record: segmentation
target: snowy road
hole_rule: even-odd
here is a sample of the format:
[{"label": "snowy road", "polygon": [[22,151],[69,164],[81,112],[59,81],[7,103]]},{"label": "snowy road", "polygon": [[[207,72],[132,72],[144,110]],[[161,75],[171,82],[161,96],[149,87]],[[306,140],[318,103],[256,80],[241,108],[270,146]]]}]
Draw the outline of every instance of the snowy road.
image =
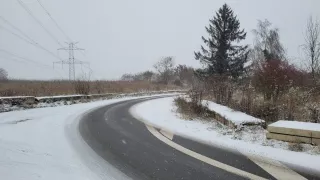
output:
[{"label": "snowy road", "polygon": [[[82,104],[8,112],[0,114],[0,179],[18,180],[23,179],[88,179],[92,180],[101,179],[113,180],[118,179],[198,179],[276,179],[273,175],[262,168],[245,156],[237,153],[198,143],[180,136],[151,127],[132,117],[129,110],[132,106],[148,99],[138,98],[125,98]],[[298,179],[317,179],[307,175],[300,175]]]},{"label": "snowy road", "polygon": [[94,180],[105,179],[110,180],[121,179],[125,179],[123,175],[119,172],[111,165],[104,161],[86,145],[79,134],[77,126],[78,119],[82,114],[95,108],[122,101],[139,98],[142,97],[130,97],[124,98],[99,101],[95,102],[54,107],[32,109],[20,111],[16,111],[0,113],[0,180],[32,180],[36,179],[55,180],[68,180],[72,179],[83,180]]},{"label": "snowy road", "polygon": [[[103,107],[91,112],[84,116],[80,123],[80,131],[85,140],[92,149],[104,159],[109,162],[132,179],[188,179],[193,180],[198,179],[202,180],[209,179],[276,179],[270,172],[271,167],[267,171],[242,154],[202,144],[167,132],[163,132],[147,125],[136,119],[129,113],[129,109],[136,104],[146,100],[131,100],[129,101],[121,102]],[[292,171],[295,175],[293,179],[318,179],[308,175],[302,175]],[[272,168],[275,173],[281,174],[282,169]],[[281,179],[293,178],[288,176]]]}]

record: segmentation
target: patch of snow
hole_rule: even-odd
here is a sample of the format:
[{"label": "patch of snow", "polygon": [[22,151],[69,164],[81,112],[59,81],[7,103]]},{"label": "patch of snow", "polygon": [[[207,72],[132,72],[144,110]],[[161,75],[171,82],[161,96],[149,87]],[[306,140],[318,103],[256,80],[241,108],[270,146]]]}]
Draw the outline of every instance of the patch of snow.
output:
[{"label": "patch of snow", "polygon": [[314,131],[319,131],[320,133],[320,124],[318,123],[302,122],[294,121],[280,120],[276,122],[269,125],[269,126],[278,127],[289,128],[294,129],[298,129]]},{"label": "patch of snow", "polygon": [[35,98],[39,100],[44,99],[50,99],[61,98],[76,97],[82,97],[87,95],[76,94],[74,95],[65,95],[53,96],[49,96],[35,97]]},{"label": "patch of snow", "polygon": [[[304,152],[296,152],[288,150],[290,148],[289,143],[275,140],[266,140],[266,130],[258,126],[251,126],[245,127],[241,130],[233,130],[215,121],[201,120],[184,120],[181,115],[176,112],[177,109],[173,102],[174,98],[169,96],[169,98],[165,98],[147,101],[134,106],[130,111],[135,117],[145,121],[148,124],[191,139],[211,145],[239,152],[246,155],[255,156],[263,158],[271,159],[302,167],[308,168],[315,171],[320,171],[319,161],[320,163],[320,148],[306,144],[302,145]],[[226,109],[222,112],[228,112]]]},{"label": "patch of snow", "polygon": [[33,98],[33,96],[6,96],[4,97],[0,97],[0,99],[15,99],[28,98]]},{"label": "patch of snow", "polygon": [[[65,106],[53,107],[38,109],[31,109],[23,111],[16,111],[0,113],[0,179],[20,180],[23,179],[38,179],[55,180],[59,179],[64,180],[75,179],[79,180],[84,179],[88,180],[105,179],[111,180],[120,179],[125,179],[127,178],[110,164],[103,160],[90,149],[82,139],[78,133],[77,124],[80,116],[90,110],[105,105],[125,100],[140,98],[141,97],[131,97],[118,99],[108,100]],[[150,96],[141,96],[144,97],[152,97]]]},{"label": "patch of snow", "polygon": [[208,104],[208,108],[223,117],[232,122],[236,125],[238,126],[244,124],[250,123],[251,124],[259,124],[264,123],[264,120],[259,119],[251,116],[245,113],[238,111],[236,111],[226,106],[225,106],[215,103],[214,102],[205,100],[206,101],[202,101],[206,104]]},{"label": "patch of snow", "polygon": [[244,63],[243,67],[245,68],[250,67],[253,63],[253,61],[248,61]]},{"label": "patch of snow", "polygon": [[2,112],[15,111],[20,110],[24,110],[24,108],[23,107],[8,105],[10,104],[0,104],[0,114]]}]

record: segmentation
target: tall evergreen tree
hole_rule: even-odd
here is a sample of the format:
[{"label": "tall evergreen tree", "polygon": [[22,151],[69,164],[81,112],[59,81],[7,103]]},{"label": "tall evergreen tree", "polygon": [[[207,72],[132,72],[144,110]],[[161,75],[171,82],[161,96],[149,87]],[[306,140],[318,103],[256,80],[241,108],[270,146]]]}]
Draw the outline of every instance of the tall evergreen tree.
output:
[{"label": "tall evergreen tree", "polygon": [[207,48],[201,47],[201,52],[195,52],[195,59],[198,60],[207,65],[207,68],[203,71],[205,75],[209,76],[212,75],[224,75],[231,76],[235,78],[239,77],[244,71],[244,64],[247,60],[248,52],[248,45],[242,46],[237,43],[246,38],[246,34],[243,29],[240,31],[240,22],[234,14],[231,8],[226,4],[225,4],[216,12],[216,16],[212,19],[209,20],[210,23],[206,30],[210,36],[207,38],[201,37]]}]

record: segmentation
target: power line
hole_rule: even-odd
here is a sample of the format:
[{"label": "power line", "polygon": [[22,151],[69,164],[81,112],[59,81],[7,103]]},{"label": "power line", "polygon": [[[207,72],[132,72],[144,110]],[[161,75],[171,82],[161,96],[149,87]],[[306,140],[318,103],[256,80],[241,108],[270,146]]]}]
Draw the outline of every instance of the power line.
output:
[{"label": "power line", "polygon": [[50,31],[45,28],[45,26],[41,23],[42,22],[38,20],[27,6],[25,6],[25,5],[21,0],[17,0],[18,2],[27,13],[41,26],[52,39],[56,41],[56,43],[60,45],[61,47],[62,45],[59,41]]},{"label": "power line", "polygon": [[28,43],[33,45],[33,43],[28,40],[13,32],[3,26],[0,25],[0,29],[1,28],[11,34],[19,38]]},{"label": "power line", "polygon": [[[27,37],[25,38],[24,38],[17,34],[11,31],[3,26],[0,25],[0,29],[1,28],[13,35],[26,42],[27,43],[31,44],[32,45],[45,51],[54,57],[60,60],[62,59],[60,57],[56,55],[52,52],[45,48],[34,40],[32,39],[24,33],[19,29],[17,27],[17,30],[15,26],[14,30],[15,29],[19,32],[25,36]],[[14,27],[13,25],[12,25],[11,23],[12,27]]]},{"label": "power line", "polygon": [[49,12],[43,5],[40,0],[37,0],[37,1],[42,8],[50,18],[56,26],[64,35],[68,40],[68,41],[72,41],[70,37],[66,34],[58,24],[57,22],[52,16]]},{"label": "power line", "polygon": [[[14,57],[9,57],[9,58],[14,61],[17,62],[26,64],[26,62],[18,59],[12,58]],[[7,59],[8,57],[0,56],[4,59]]]},{"label": "power line", "polygon": [[0,17],[1,19],[11,27],[20,33],[24,36],[29,40],[32,42],[35,42],[31,39],[33,38],[31,38],[17,27],[16,26],[12,24],[7,20],[1,16]]},{"label": "power line", "polygon": [[[14,61],[20,63],[24,63],[25,65],[26,62],[21,61],[12,57],[10,57],[9,56],[9,60],[10,59]],[[63,79],[63,76],[61,75],[62,74],[57,71],[53,71],[56,73],[57,73],[58,76],[62,79]],[[7,59],[8,57],[0,56],[2,59]]]},{"label": "power line", "polygon": [[51,67],[49,65],[43,64],[39,62],[26,58],[13,53],[3,49],[0,49],[0,51],[13,56],[18,57],[18,58],[26,61],[31,62],[34,64],[40,65],[44,67]]},{"label": "power line", "polygon": [[[22,62],[24,61],[20,61],[23,60],[26,62],[29,62],[36,65],[40,66],[44,68],[48,68],[52,69],[52,67],[48,65],[44,64],[41,63],[28,58],[23,57],[16,54],[3,49],[0,49],[0,51],[12,56],[16,57],[17,58],[22,59],[20,60],[18,60],[12,57],[9,58],[17,62]],[[60,73],[57,71],[56,71],[53,69],[54,72],[58,73],[60,77],[62,77],[61,73]]]}]

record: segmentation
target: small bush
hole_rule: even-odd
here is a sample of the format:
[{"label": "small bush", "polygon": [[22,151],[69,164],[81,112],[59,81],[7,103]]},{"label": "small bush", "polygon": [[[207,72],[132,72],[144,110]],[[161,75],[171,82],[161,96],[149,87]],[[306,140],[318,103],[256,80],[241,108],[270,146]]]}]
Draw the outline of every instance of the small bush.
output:
[{"label": "small bush", "polygon": [[174,100],[175,104],[177,107],[179,112],[192,118],[196,117],[209,118],[215,118],[215,113],[208,108],[208,107],[201,104],[197,103],[193,101],[189,102],[185,99],[181,97],[179,97]]},{"label": "small bush", "polygon": [[289,143],[288,145],[288,149],[292,151],[301,152],[303,151],[303,146],[299,143]]},{"label": "small bush", "polygon": [[15,92],[15,91],[11,89],[6,89],[1,91],[0,92],[0,96],[14,96],[18,94],[16,93]]},{"label": "small bush", "polygon": [[74,82],[74,83],[75,92],[78,94],[83,94],[88,95],[90,92],[90,83],[87,81],[82,80],[78,80]]},{"label": "small bush", "polygon": [[277,121],[279,118],[279,108],[273,104],[269,102],[263,102],[263,103],[255,105],[252,111],[252,115],[261,119],[264,119],[267,123],[271,123]]}]

